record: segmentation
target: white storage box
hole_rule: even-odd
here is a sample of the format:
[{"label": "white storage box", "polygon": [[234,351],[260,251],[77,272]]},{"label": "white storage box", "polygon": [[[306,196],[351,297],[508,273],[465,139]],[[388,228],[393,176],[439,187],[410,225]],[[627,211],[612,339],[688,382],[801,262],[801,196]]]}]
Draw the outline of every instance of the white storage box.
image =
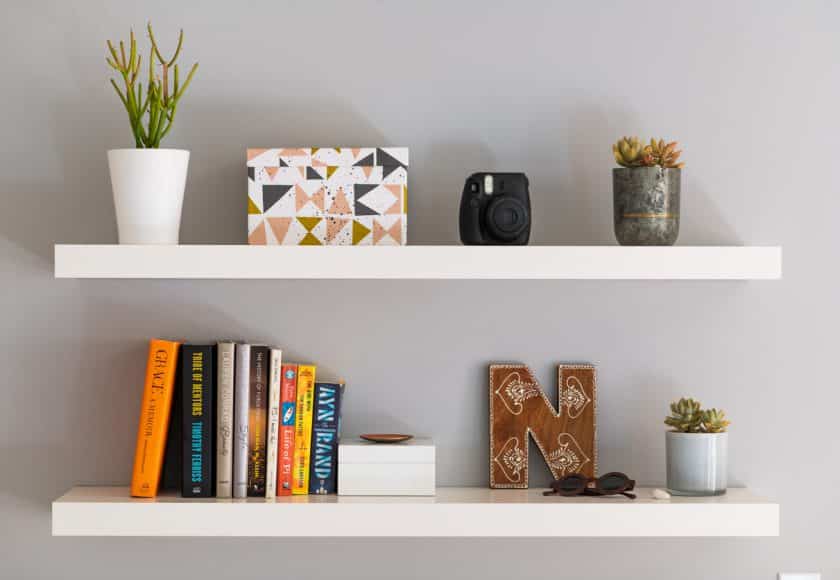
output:
[{"label": "white storage box", "polygon": [[378,495],[389,496],[426,496],[435,495],[435,447],[432,439],[414,439],[404,442],[387,444],[375,443],[359,440],[342,441],[339,445],[338,462],[338,495],[374,496]]}]

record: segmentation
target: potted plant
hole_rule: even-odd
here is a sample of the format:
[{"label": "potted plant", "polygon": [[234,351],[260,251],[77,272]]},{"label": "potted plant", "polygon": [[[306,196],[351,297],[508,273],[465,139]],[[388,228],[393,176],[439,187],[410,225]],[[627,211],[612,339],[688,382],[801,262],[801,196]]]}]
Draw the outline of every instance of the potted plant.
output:
[{"label": "potted plant", "polygon": [[720,495],[725,494],[727,482],[727,427],[730,423],[722,410],[712,408],[703,410],[700,402],[690,398],[682,398],[670,405],[670,415],[663,421],[673,429],[666,434],[667,487],[669,492],[675,495],[703,496]]},{"label": "potted plant", "polygon": [[171,130],[179,103],[198,67],[196,62],[183,80],[177,62],[185,37],[181,30],[174,54],[168,59],[163,58],[149,23],[147,29],[150,43],[147,80],[144,86],[143,79],[146,75],[141,69],[142,59],[132,30],[128,45],[121,41],[116,45],[108,40],[106,62],[122,77],[122,88],[113,77],[110,81],[127,113],[135,144],[134,149],[115,149],[107,151],[120,243],[127,244],[178,244],[183,197],[190,151],[160,148],[161,142]]},{"label": "potted plant", "polygon": [[613,169],[614,218],[614,231],[619,244],[635,246],[654,245],[673,245],[678,237],[680,213],[680,190],[681,170],[684,164],[678,161],[681,151],[677,149],[677,143],[651,139],[648,145],[643,146],[637,137],[624,137],[613,145],[613,153],[616,161],[621,167]]}]

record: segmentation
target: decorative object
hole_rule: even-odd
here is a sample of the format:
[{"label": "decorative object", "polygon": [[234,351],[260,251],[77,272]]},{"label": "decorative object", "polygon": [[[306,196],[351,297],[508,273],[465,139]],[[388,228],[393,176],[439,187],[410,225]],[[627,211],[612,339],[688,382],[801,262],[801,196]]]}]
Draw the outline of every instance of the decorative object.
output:
[{"label": "decorative object", "polygon": [[461,242],[466,245],[527,245],[531,228],[531,214],[528,177],[523,173],[475,173],[466,180],[462,194],[459,218],[459,227]]},{"label": "decorative object", "polygon": [[357,440],[340,441],[339,446],[338,495],[375,495],[428,496],[435,495],[435,445],[431,439],[416,438],[390,445]]},{"label": "decorative object", "polygon": [[543,496],[557,495],[566,497],[581,496],[589,496],[600,497],[612,495],[623,495],[630,499],[636,499],[636,495],[631,493],[635,486],[635,480],[620,472],[611,472],[599,477],[589,477],[579,473],[573,473],[551,483],[551,490],[543,492]]},{"label": "decorative object", "polygon": [[703,410],[700,403],[690,398],[684,398],[670,404],[671,414],[665,419],[665,423],[674,429],[666,434],[667,488],[672,495],[703,496],[720,495],[726,492],[727,478],[727,428],[729,424],[723,411],[714,408]]},{"label": "decorative object", "polygon": [[678,161],[681,151],[677,149],[677,143],[651,139],[649,144],[643,147],[637,137],[624,137],[613,145],[613,153],[616,161],[621,167],[613,169],[614,219],[614,228],[617,241],[622,245],[642,246],[647,245],[672,245],[676,242],[679,231],[681,170],[684,164]]},{"label": "decorative object", "polygon": [[382,443],[386,444],[393,443],[397,443],[407,441],[413,438],[413,435],[405,434],[363,434],[359,437],[364,440],[376,443]]},{"label": "decorative object", "polygon": [[595,437],[596,423],[596,378],[595,367],[591,365],[565,364],[558,365],[558,392],[559,410],[554,409],[530,369],[525,364],[491,364],[489,370],[490,448],[490,488],[528,488],[528,435],[533,438],[555,479],[560,479],[570,473],[579,473],[593,478],[597,469],[597,454]]},{"label": "decorative object", "polygon": [[409,152],[407,148],[281,148],[277,149],[247,149],[248,186],[248,240],[250,244],[319,245],[405,245],[407,235],[407,173]]},{"label": "decorative object", "polygon": [[197,63],[192,66],[185,79],[182,79],[177,61],[183,44],[184,32],[180,32],[177,46],[171,58],[163,58],[149,23],[147,27],[150,43],[148,62],[148,74],[145,89],[143,84],[142,59],[132,30],[128,46],[122,41],[116,46],[111,41],[107,41],[108,53],[106,63],[122,77],[123,88],[113,78],[109,80],[127,112],[135,143],[135,149],[116,149],[107,152],[117,220],[119,240],[122,244],[178,244],[183,198],[190,152],[184,150],[160,149],[161,141],[171,130],[179,103],[198,67]]},{"label": "decorative object", "polygon": [[121,244],[178,244],[182,208],[190,151],[167,149],[116,149],[107,152],[118,227],[118,239]]},{"label": "decorative object", "polygon": [[666,491],[662,489],[657,488],[652,490],[651,495],[652,499],[659,500],[667,500],[671,498],[671,495]]}]

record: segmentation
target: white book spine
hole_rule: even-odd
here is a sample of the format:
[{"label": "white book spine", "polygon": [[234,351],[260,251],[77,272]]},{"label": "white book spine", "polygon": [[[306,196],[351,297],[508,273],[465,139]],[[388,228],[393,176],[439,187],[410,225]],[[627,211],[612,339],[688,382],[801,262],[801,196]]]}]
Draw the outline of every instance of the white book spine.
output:
[{"label": "white book spine", "polygon": [[270,368],[268,398],[268,423],[266,465],[266,498],[274,498],[276,494],[279,434],[282,353],[280,349],[272,348],[270,354]]},{"label": "white book spine", "polygon": [[248,470],[249,403],[250,355],[250,344],[237,344],[235,359],[234,412],[233,474],[233,498],[247,498]]},{"label": "white book spine", "polygon": [[217,457],[216,469],[217,473],[216,489],[217,497],[222,498],[232,498],[233,442],[234,386],[234,368],[235,346],[233,342],[220,342],[217,346]]}]

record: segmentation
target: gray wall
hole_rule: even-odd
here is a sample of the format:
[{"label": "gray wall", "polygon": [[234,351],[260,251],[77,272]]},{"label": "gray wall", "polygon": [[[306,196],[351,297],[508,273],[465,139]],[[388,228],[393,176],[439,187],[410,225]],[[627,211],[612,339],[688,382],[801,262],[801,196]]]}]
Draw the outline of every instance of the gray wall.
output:
[{"label": "gray wall", "polygon": [[[839,7],[836,2],[436,2],[101,2],[3,2],[0,8],[0,266],[4,289],[0,303],[0,364],[4,370],[0,421],[0,576],[6,578],[390,578],[399,577],[655,579],[770,579],[777,570],[821,570],[827,579],[840,573],[836,542],[837,500],[819,486],[840,484],[836,450],[838,287],[838,183],[831,170],[837,159],[840,93]],[[748,485],[782,502],[780,539],[564,540],[410,540],[90,539],[50,538],[50,501],[76,483],[126,483],[130,473],[147,338],[153,334],[199,340],[230,337],[281,344],[292,359],[309,359],[349,380],[345,432],[394,429],[432,435],[438,440],[438,484],[486,485],[486,366],[492,360],[521,360],[534,366],[546,388],[554,392],[553,365],[562,360],[587,360],[599,365],[600,464],[655,484],[664,480],[662,418],[669,400],[688,393],[731,413],[731,483]],[[186,242],[242,243],[245,232],[245,146],[386,144],[411,146],[411,240],[415,243],[456,243],[456,207],[465,175],[475,170],[524,170],[531,177],[535,243],[611,244],[610,143],[622,133],[679,138],[686,150],[682,244],[782,244],[785,252],[784,280],[779,282],[85,281],[53,280],[52,250],[55,242],[108,243],[117,240],[104,151],[131,144],[127,123],[107,80],[103,43],[150,18],[167,44],[186,27],[185,59],[202,62],[168,144],[193,150],[181,238]],[[533,461],[537,483],[546,483],[546,469]]]}]

